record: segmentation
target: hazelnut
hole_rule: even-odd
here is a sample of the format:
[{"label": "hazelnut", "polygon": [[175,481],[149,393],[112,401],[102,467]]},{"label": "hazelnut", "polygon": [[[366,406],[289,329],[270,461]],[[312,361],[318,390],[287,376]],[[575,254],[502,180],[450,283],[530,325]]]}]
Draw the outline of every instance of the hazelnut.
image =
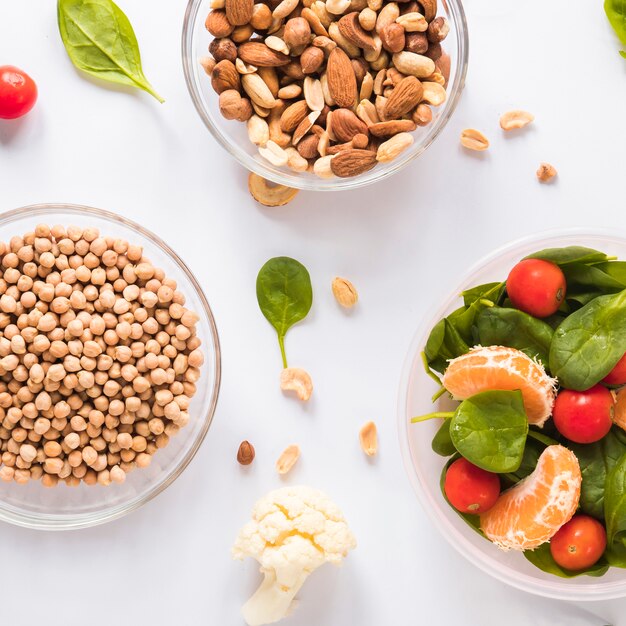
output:
[{"label": "hazelnut", "polygon": [[233,41],[227,38],[216,39],[218,38],[212,40],[209,46],[209,52],[214,57],[217,62],[224,60],[228,60],[234,62],[237,57],[237,48]]},{"label": "hazelnut", "polygon": [[445,17],[437,17],[429,24],[427,32],[428,40],[432,43],[439,43],[445,39],[449,32],[449,23]]},{"label": "hazelnut", "polygon": [[405,50],[417,54],[424,54],[428,50],[429,44],[426,33],[422,32],[414,32],[405,34]]},{"label": "hazelnut", "polygon": [[234,64],[228,60],[223,60],[216,64],[212,72],[211,81],[213,89],[219,94],[227,90],[234,90],[239,91],[240,87],[240,77]]},{"label": "hazelnut", "polygon": [[246,466],[251,464],[255,457],[255,450],[252,444],[248,440],[243,440],[240,445],[237,454],[237,460],[241,465]]},{"label": "hazelnut", "polygon": [[216,38],[221,38],[229,36],[232,32],[234,28],[227,19],[226,14],[224,10],[219,9],[211,11],[207,17],[205,24],[206,29]]},{"label": "hazelnut", "polygon": [[406,37],[404,28],[399,24],[394,22],[385,26],[380,33],[380,39],[385,50],[394,54],[403,50],[405,46]]},{"label": "hazelnut", "polygon": [[290,49],[301,47],[309,43],[311,35],[311,31],[310,26],[306,19],[299,17],[288,19],[285,25],[283,39]]},{"label": "hazelnut", "polygon": [[324,61],[324,53],[321,48],[310,46],[303,51],[300,60],[302,70],[304,74],[312,74],[320,68]]}]

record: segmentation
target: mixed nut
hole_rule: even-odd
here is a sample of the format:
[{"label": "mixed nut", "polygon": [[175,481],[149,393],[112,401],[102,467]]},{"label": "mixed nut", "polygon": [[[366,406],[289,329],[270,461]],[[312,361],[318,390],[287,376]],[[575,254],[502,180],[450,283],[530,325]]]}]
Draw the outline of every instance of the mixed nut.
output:
[{"label": "mixed nut", "polygon": [[297,172],[311,172],[323,178],[356,176],[370,170],[378,163],[392,161],[413,143],[411,132],[430,123],[433,116],[431,107],[444,104],[450,71],[450,58],[443,50],[441,44],[450,30],[446,17],[437,17],[437,0],[390,2],[379,0],[271,0],[256,3],[252,0],[212,0],[212,9],[206,20],[206,28],[214,37],[209,47],[210,56],[200,60],[219,96],[219,109],[226,119],[246,122],[249,137],[265,160],[278,167],[286,166]]},{"label": "mixed nut", "polygon": [[0,480],[22,483],[40,479],[48,488],[63,480],[67,485],[123,483],[129,470],[149,466],[153,454],[189,422],[189,401],[195,393],[203,357],[195,327],[199,317],[184,306],[185,298],[174,282],[144,256],[143,248],[121,239],[101,236],[96,228],[37,225],[33,232],[11,238],[9,243],[0,242]]}]

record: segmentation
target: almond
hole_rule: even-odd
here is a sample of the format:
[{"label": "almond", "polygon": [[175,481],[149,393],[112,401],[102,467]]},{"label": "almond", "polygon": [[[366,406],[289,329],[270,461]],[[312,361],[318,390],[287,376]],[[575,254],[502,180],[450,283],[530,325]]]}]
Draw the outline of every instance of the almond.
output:
[{"label": "almond", "polygon": [[361,134],[368,135],[368,128],[366,124],[356,116],[354,112],[348,109],[343,108],[332,111],[332,131],[339,142],[346,142],[352,140],[356,134]]},{"label": "almond", "polygon": [[338,107],[352,107],[356,101],[357,93],[357,87],[355,74],[350,60],[347,55],[341,48],[337,47],[331,51],[328,60],[326,72],[330,94]]},{"label": "almond", "polygon": [[393,120],[381,122],[372,125],[368,128],[371,134],[376,137],[390,137],[402,132],[413,132],[416,128],[416,123],[411,120],[401,119],[403,120]]},{"label": "almond", "polygon": [[306,159],[312,159],[318,157],[318,148],[319,138],[313,134],[309,136],[302,139],[297,145],[297,149],[300,155]]},{"label": "almond", "polygon": [[365,31],[361,26],[359,22],[359,12],[352,12],[342,17],[338,22],[339,29],[342,35],[352,43],[362,49],[371,51],[375,49],[375,44],[372,36]]},{"label": "almond", "polygon": [[225,10],[228,21],[235,26],[240,26],[248,24],[252,17],[254,5],[254,0],[225,0]]},{"label": "almond", "polygon": [[307,115],[308,111],[308,106],[305,100],[300,100],[288,106],[283,113],[280,119],[281,130],[290,133],[294,131]]},{"label": "almond", "polygon": [[238,54],[242,61],[257,67],[275,67],[287,65],[290,61],[290,57],[284,54],[271,49],[263,43],[254,41],[249,41],[242,44],[238,47]]},{"label": "almond", "polygon": [[395,120],[401,118],[415,108],[421,100],[423,95],[423,88],[421,83],[415,76],[407,76],[398,83],[393,90],[387,101],[385,109],[385,118],[388,120]]},{"label": "almond", "polygon": [[350,149],[339,152],[330,162],[332,173],[339,177],[351,177],[359,175],[372,169],[376,164],[376,154],[368,150],[360,149]]},{"label": "almond", "polygon": [[300,123],[295,130],[293,134],[292,141],[292,145],[296,146],[299,142],[311,129],[315,123],[320,114],[320,111],[314,111],[305,116],[305,117]]},{"label": "almond", "polygon": [[235,65],[231,61],[223,60],[216,64],[213,70],[211,78],[211,83],[214,90],[219,94],[229,89],[240,90],[240,76],[236,69]]},{"label": "almond", "polygon": [[215,37],[218,38],[228,37],[232,32],[234,28],[232,24],[228,20],[224,10],[218,9],[210,12],[207,17],[205,24],[206,29]]},{"label": "almond", "polygon": [[423,12],[424,17],[427,22],[431,22],[435,18],[437,11],[437,0],[420,0],[419,4],[422,6]]}]

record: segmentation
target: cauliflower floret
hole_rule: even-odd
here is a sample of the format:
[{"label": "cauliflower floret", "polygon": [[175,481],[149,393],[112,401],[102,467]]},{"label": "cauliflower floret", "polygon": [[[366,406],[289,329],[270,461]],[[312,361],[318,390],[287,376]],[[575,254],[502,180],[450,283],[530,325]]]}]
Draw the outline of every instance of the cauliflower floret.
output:
[{"label": "cauliflower floret", "polygon": [[262,584],[241,610],[248,626],[260,626],[278,621],[287,614],[294,598],[310,573],[328,561],[338,565],[351,549],[356,548],[356,542],[339,508],[322,492],[305,486],[280,488],[271,492],[257,502],[254,508],[252,520],[243,527],[238,536],[232,551],[234,558],[243,559],[248,555],[259,561],[264,578]]}]

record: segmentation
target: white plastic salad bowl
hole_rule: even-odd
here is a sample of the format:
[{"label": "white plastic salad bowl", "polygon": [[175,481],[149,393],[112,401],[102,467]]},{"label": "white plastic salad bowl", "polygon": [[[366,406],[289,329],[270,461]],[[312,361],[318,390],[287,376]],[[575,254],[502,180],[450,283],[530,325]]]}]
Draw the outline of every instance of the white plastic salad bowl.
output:
[{"label": "white plastic salad bowl", "polygon": [[597,249],[626,261],[626,234],[618,235],[613,232],[569,229],[544,233],[516,241],[493,252],[472,268],[448,298],[433,309],[432,315],[426,317],[414,336],[405,362],[399,394],[398,417],[400,445],[405,466],[411,483],[420,501],[436,526],[453,546],[465,557],[485,572],[516,588],[542,596],[573,601],[613,599],[626,596],[626,569],[612,568],[602,577],[579,576],[574,578],[563,579],[544,572],[534,566],[519,552],[501,550],[470,528],[445,500],[440,490],[440,475],[447,460],[431,451],[431,441],[440,424],[440,419],[411,425],[411,417],[439,410],[450,410],[451,402],[443,397],[433,406],[431,398],[438,388],[435,382],[424,373],[421,354],[431,329],[436,322],[459,306],[459,295],[464,289],[484,283],[504,280],[512,266],[527,255],[545,248],[579,245]]}]

